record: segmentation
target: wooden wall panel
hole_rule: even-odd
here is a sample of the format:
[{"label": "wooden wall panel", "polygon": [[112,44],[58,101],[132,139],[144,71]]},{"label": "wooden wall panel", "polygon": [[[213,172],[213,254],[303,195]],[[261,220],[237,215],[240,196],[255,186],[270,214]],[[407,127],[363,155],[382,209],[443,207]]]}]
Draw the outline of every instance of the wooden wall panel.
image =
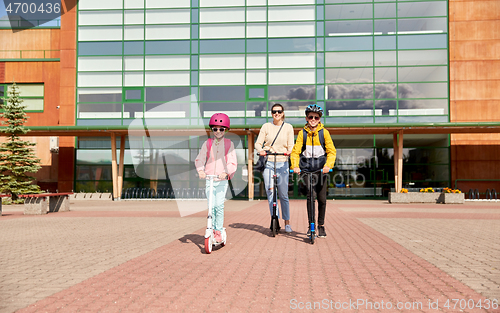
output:
[{"label": "wooden wall panel", "polygon": [[0,34],[1,50],[52,50],[53,48],[52,44],[53,44],[52,38],[53,34],[58,32],[60,30],[46,29],[33,29],[25,30],[18,32],[13,32],[9,29],[1,29]]},{"label": "wooden wall panel", "polygon": [[28,126],[58,126],[58,113],[56,107],[58,105],[60,96],[60,68],[58,62],[6,62],[5,78],[4,82],[10,83],[14,81],[18,83],[43,83],[45,88],[44,103],[44,112],[40,113],[28,113],[29,118],[26,124]]},{"label": "wooden wall panel", "polygon": [[[467,0],[463,1],[449,0],[449,34],[450,42],[449,46],[450,60],[450,122],[485,122],[500,121],[500,1]],[[451,136],[451,170],[452,180],[459,179],[500,179],[500,134],[457,134]],[[478,186],[481,192],[485,191],[487,185],[493,182],[466,182],[458,186],[467,192],[470,187]]]},{"label": "wooden wall panel", "polygon": [[475,121],[493,122],[500,121],[500,100],[495,100],[484,101],[478,100],[472,100],[452,101],[449,105],[453,108],[452,113],[454,117],[453,120],[457,120],[463,122],[477,122]]}]

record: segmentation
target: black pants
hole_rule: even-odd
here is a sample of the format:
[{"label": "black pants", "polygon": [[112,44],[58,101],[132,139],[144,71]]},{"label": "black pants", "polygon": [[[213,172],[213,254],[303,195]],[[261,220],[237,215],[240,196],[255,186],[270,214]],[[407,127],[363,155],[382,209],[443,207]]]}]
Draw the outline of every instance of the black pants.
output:
[{"label": "black pants", "polygon": [[[319,172],[317,172],[312,174],[313,201],[316,194],[318,205],[318,216],[317,214],[318,221],[317,225],[324,225],[325,216],[326,210],[326,206],[327,190],[328,186],[327,182],[328,176]],[[310,192],[311,188],[310,183],[309,173],[305,173],[302,177],[306,184],[307,192],[307,210],[309,223],[316,221],[311,221],[311,205]]]}]

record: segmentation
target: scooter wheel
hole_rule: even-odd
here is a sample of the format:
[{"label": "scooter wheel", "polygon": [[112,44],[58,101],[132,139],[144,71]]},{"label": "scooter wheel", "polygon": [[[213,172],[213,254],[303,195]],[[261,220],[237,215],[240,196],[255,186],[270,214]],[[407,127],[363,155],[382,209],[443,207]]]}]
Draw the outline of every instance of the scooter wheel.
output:
[{"label": "scooter wheel", "polygon": [[206,254],[210,254],[212,251],[212,243],[210,239],[210,236],[209,238],[205,238],[205,250]]},{"label": "scooter wheel", "polygon": [[315,240],[315,236],[316,237],[314,232],[311,232],[311,237],[310,235],[311,243],[312,244],[314,244]]},{"label": "scooter wheel", "polygon": [[277,221],[276,219],[272,219],[272,236],[274,237],[276,236],[278,232],[277,227]]}]

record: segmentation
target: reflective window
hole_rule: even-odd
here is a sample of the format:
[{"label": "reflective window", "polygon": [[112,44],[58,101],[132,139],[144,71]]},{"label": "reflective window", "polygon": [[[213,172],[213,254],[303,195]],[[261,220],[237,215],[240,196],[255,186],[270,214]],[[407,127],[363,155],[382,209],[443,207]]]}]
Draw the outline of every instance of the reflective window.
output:
[{"label": "reflective window", "polygon": [[78,42],[78,54],[81,55],[122,55],[122,41],[118,42]]},{"label": "reflective window", "polygon": [[[247,102],[247,112],[252,111],[253,111],[253,116],[260,117],[260,116],[265,117],[267,116],[267,102]],[[248,112],[247,115],[248,117]]]},{"label": "reflective window", "polygon": [[447,1],[430,1],[428,2],[404,2],[398,3],[398,17],[414,17],[437,16],[447,16]]},{"label": "reflective window", "polygon": [[381,20],[375,20],[374,23],[375,31],[375,35],[388,35],[395,34],[396,32],[396,20],[390,19],[385,19]]},{"label": "reflective window", "polygon": [[235,39],[233,40],[200,40],[200,53],[245,53],[245,40],[241,39]]},{"label": "reflective window", "polygon": [[200,101],[245,101],[245,86],[214,86],[212,87],[200,87]]},{"label": "reflective window", "polygon": [[294,39],[269,39],[268,44],[269,52],[298,52],[302,51],[306,52],[311,51],[315,51],[315,38],[296,38]]},{"label": "reflective window", "polygon": [[270,100],[303,100],[316,99],[315,89],[314,85],[304,85],[300,86],[294,85],[290,85],[286,86],[268,86],[268,95]]},{"label": "reflective window", "polygon": [[233,102],[229,103],[225,102],[226,103],[200,103],[201,112],[204,118],[210,118],[214,114],[219,112],[223,112],[230,117],[246,117],[245,106],[245,102]]},{"label": "reflective window", "polygon": [[326,83],[350,83],[369,82],[373,82],[373,68],[341,68],[337,69],[326,69]]},{"label": "reflective window", "polygon": [[373,100],[350,101],[342,100],[340,101],[328,101],[326,105],[326,114],[329,116],[374,116],[373,104]]},{"label": "reflective window", "polygon": [[326,53],[326,67],[341,67],[362,66],[373,66],[373,52],[367,52],[330,52]]},{"label": "reflective window", "polygon": [[376,68],[375,71],[375,82],[396,82],[397,80],[396,68],[394,67],[385,67],[381,68]]},{"label": "reflective window", "polygon": [[398,19],[398,34],[418,34],[439,33],[443,33],[447,32],[448,27],[446,18],[421,18],[417,19]]},{"label": "reflective window", "polygon": [[395,66],[396,64],[396,51],[375,51],[375,66]]},{"label": "reflective window", "polygon": [[[386,100],[379,100],[375,101],[375,110],[380,110],[379,113],[381,110],[381,115],[389,115],[390,110],[396,110],[397,108],[397,100],[393,99],[390,99]],[[382,85],[377,85],[380,86]]]},{"label": "reflective window", "polygon": [[126,41],[123,43],[124,53],[126,55],[131,55],[140,54],[144,54],[144,42],[142,41]]},{"label": "reflective window", "polygon": [[394,3],[383,3],[379,4],[374,4],[374,17],[377,18],[387,18],[396,17],[396,4]]},{"label": "reflective window", "polygon": [[326,12],[325,19],[329,20],[332,19],[373,19],[373,4],[346,4],[344,5],[326,5]]},{"label": "reflective window", "polygon": [[395,84],[376,84],[375,87],[375,98],[378,99],[396,99],[397,97],[397,85]]},{"label": "reflective window", "polygon": [[408,100],[399,100],[399,110],[407,110],[403,112],[399,112],[399,115],[439,115],[448,114],[448,99],[437,99],[433,100],[427,99],[420,99]]},{"label": "reflective window", "polygon": [[385,50],[396,49],[396,36],[376,36],[375,39],[375,50]]},{"label": "reflective window", "polygon": [[339,51],[360,50],[373,50],[373,38],[370,36],[363,36],[361,37],[331,37],[325,39],[325,51]]},{"label": "reflective window", "polygon": [[400,83],[398,89],[400,98],[448,98],[448,83]]},{"label": "reflective window", "polygon": [[146,54],[150,55],[155,54],[189,54],[190,50],[190,43],[188,40],[182,41],[178,41],[170,40],[168,41],[146,41]]},{"label": "reflective window", "polygon": [[326,32],[327,36],[351,36],[368,35],[372,35],[373,31],[373,20],[362,20],[358,21],[352,20],[354,21],[326,21]]},{"label": "reflective window", "polygon": [[123,112],[124,110],[123,117],[126,118],[138,118],[143,116],[143,103],[125,103],[123,107]]},{"label": "reflective window", "polygon": [[122,92],[121,88],[119,89],[106,89],[100,88],[96,89],[78,88],[78,101],[81,102],[122,102]]},{"label": "reflective window", "polygon": [[399,73],[399,81],[402,82],[437,81],[448,81],[448,70],[446,66],[442,66],[438,67],[428,66],[430,67],[401,67],[398,69]]},{"label": "reflective window", "polygon": [[373,98],[373,84],[362,84],[342,85],[331,85],[327,86],[327,99],[368,99]]},{"label": "reflective window", "polygon": [[446,65],[448,62],[448,54],[447,50],[429,50],[407,51],[398,51],[398,64],[401,65]]},{"label": "reflective window", "polygon": [[[250,53],[261,52],[266,52],[267,48],[267,40],[265,39],[247,39],[246,42],[246,51]],[[244,50],[244,46],[243,44],[243,48]],[[271,38],[270,42],[272,40]]]},{"label": "reflective window", "polygon": [[145,101],[152,102],[162,102],[160,101],[166,102],[171,101],[185,97],[190,95],[190,87],[145,87]]}]

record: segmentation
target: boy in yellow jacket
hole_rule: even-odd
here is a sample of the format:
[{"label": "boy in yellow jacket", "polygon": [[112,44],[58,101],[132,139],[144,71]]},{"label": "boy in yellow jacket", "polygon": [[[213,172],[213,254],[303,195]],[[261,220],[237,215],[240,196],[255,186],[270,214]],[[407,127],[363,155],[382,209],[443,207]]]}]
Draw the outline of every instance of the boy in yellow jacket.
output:
[{"label": "boy in yellow jacket", "polygon": [[[326,237],[324,225],[326,206],[326,198],[328,185],[326,175],[334,166],[336,155],[336,150],[328,130],[324,128],[320,121],[324,110],[319,106],[315,104],[308,106],[305,111],[307,122],[302,131],[298,133],[297,139],[291,154],[291,166],[295,173],[308,172],[313,172],[313,186],[311,186],[309,179],[305,179],[307,190],[307,208],[309,223],[316,221],[311,221],[311,212],[310,210],[311,198],[310,187],[316,191],[318,203],[318,237]],[[310,236],[310,228],[307,235]]]}]

